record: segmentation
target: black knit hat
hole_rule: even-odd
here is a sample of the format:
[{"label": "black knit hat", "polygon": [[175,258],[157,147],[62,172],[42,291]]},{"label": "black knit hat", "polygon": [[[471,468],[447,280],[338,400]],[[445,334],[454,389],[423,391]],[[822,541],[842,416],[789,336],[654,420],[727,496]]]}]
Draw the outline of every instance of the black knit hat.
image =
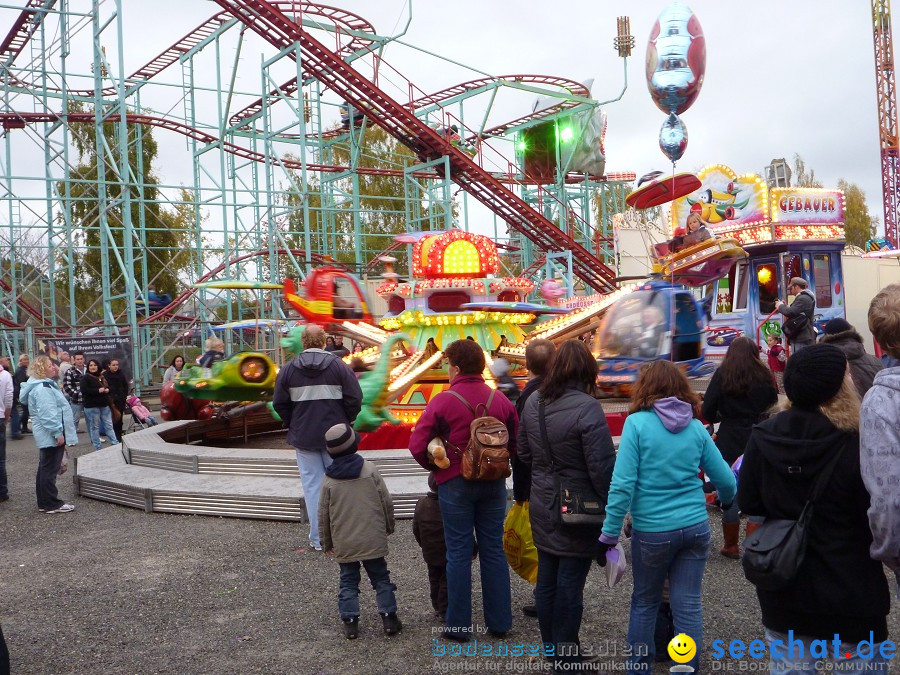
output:
[{"label": "black knit hat", "polygon": [[826,323],[823,329],[826,335],[831,335],[851,330],[853,330],[853,326],[849,322],[842,318],[834,318]]},{"label": "black knit hat", "polygon": [[838,347],[828,344],[815,344],[796,352],[788,359],[783,378],[785,392],[792,403],[796,406],[806,408],[814,408],[830,400],[839,392],[846,373],[847,363],[845,355]]},{"label": "black knit hat", "polygon": [[329,454],[332,458],[340,457],[353,454],[357,451],[360,438],[357,432],[349,425],[343,423],[332,426],[325,434],[326,447]]}]

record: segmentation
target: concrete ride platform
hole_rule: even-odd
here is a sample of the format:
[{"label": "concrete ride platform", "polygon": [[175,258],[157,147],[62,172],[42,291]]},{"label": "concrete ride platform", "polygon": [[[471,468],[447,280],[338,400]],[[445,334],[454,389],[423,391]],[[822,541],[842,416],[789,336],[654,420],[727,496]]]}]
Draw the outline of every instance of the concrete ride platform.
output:
[{"label": "concrete ride platform", "polygon": [[[74,481],[78,495],[153,512],[175,513],[301,521],[307,518],[294,450],[278,448],[232,448],[191,445],[167,441],[159,435],[192,423],[180,421],[165,423],[125,435],[122,444],[84,455],[77,459]],[[392,495],[396,518],[411,518],[418,498],[427,493],[427,473],[411,457],[407,449],[393,450],[361,451],[361,455],[376,465]]]}]

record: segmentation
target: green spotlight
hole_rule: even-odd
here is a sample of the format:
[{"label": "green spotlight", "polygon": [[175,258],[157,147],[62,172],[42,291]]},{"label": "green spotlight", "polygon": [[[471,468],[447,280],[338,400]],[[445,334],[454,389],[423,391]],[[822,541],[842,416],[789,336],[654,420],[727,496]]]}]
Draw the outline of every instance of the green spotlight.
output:
[{"label": "green spotlight", "polygon": [[522,152],[526,151],[527,147],[527,145],[524,139],[520,139],[517,143],[516,147],[518,151]]},{"label": "green spotlight", "polygon": [[560,141],[564,143],[571,141],[574,137],[574,130],[570,127],[562,127],[559,132],[559,137]]}]

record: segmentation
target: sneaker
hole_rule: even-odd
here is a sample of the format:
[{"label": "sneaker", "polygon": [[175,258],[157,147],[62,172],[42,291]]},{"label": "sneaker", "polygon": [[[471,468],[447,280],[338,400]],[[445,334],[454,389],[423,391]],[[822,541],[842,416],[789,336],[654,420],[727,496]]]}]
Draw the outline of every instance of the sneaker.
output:
[{"label": "sneaker", "polygon": [[381,615],[383,623],[384,632],[388,635],[393,635],[399,633],[402,629],[402,623],[397,616],[396,612],[390,613],[382,613]]},{"label": "sneaker", "polygon": [[9,496],[8,494],[1,497],[0,498],[0,503],[5,502],[9,500]]},{"label": "sneaker", "polygon": [[44,511],[46,514],[63,513],[70,512],[75,510],[75,506],[71,504],[64,503],[64,504],[56,509]]},{"label": "sneaker", "polygon": [[353,618],[343,620],[343,633],[346,638],[352,640],[358,638],[358,626],[359,620],[357,616]]},{"label": "sneaker", "polygon": [[321,545],[312,544],[311,547],[312,549],[316,551],[321,552],[323,549]]},{"label": "sneaker", "polygon": [[533,618],[538,616],[536,605],[531,605],[526,605],[522,607],[522,611],[524,615]]},{"label": "sneaker", "polygon": [[12,434],[11,439],[16,440],[21,440],[25,437],[24,436],[20,434],[18,435],[13,435]]}]

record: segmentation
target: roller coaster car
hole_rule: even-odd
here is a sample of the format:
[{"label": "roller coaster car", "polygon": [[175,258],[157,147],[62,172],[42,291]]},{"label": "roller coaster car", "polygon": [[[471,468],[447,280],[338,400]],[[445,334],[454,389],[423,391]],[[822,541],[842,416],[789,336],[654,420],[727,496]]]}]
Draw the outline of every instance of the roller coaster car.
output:
[{"label": "roller coaster car", "polygon": [[300,313],[305,320],[327,327],[347,321],[354,323],[374,323],[361,283],[355,276],[339,268],[333,267],[320,267],[312,270],[299,289],[291,279],[285,279],[283,291],[285,301]]},{"label": "roller coaster car", "polygon": [[726,276],[733,265],[738,261],[747,258],[747,254],[736,239],[714,237],[677,251],[670,251],[668,243],[655,244],[653,252],[654,263],[653,272],[674,283],[689,286],[703,286]]},{"label": "roller coaster car", "polygon": [[675,361],[688,377],[697,377],[709,374],[713,366],[704,359],[704,323],[702,309],[689,290],[681,286],[658,280],[645,283],[615,303],[606,313],[596,333],[594,351],[597,355],[600,370],[598,380],[601,390],[608,394],[619,395],[628,394],[640,368],[646,362],[660,359]]},{"label": "roller coaster car", "polygon": [[268,401],[272,398],[277,371],[277,367],[267,355],[255,352],[244,352],[214,363],[209,369],[194,365],[186,365],[175,382],[175,390],[188,398],[201,399],[220,402],[227,401]]}]

